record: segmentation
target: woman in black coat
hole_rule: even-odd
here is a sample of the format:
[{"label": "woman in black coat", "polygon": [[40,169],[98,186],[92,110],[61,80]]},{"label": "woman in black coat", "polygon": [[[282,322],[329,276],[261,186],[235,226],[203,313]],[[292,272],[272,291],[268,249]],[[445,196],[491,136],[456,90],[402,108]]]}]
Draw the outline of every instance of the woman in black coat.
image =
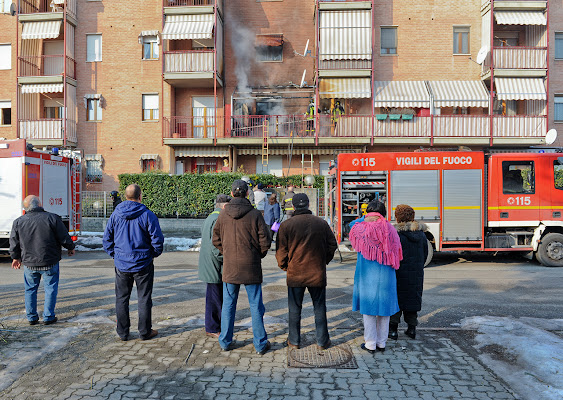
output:
[{"label": "woman in black coat", "polygon": [[396,340],[398,339],[398,326],[400,322],[401,314],[403,314],[404,321],[408,324],[408,328],[404,333],[413,339],[416,339],[416,327],[418,323],[417,312],[421,310],[424,274],[424,266],[428,253],[428,248],[427,239],[424,233],[427,229],[426,225],[420,222],[414,221],[415,212],[411,206],[401,204],[397,206],[395,210],[396,228],[400,238],[403,255],[403,259],[400,264],[400,268],[396,271],[397,283],[397,292],[400,311],[390,317],[389,338]]}]

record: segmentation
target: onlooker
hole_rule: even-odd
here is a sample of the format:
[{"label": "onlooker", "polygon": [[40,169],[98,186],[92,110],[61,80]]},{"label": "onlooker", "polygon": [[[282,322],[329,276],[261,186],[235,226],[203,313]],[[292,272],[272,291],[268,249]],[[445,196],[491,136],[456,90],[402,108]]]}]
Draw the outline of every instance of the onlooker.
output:
[{"label": "onlooker", "polygon": [[266,223],[270,229],[271,238],[273,239],[275,232],[271,229],[273,224],[280,221],[281,211],[280,205],[277,200],[277,195],[274,191],[270,196],[268,200],[265,205],[264,212],[264,218]]},{"label": "onlooker", "polygon": [[61,246],[67,248],[69,257],[74,255],[75,245],[69,235],[67,230],[60,217],[43,209],[40,199],[36,196],[30,195],[23,200],[23,207],[26,213],[14,221],[9,239],[10,247],[10,255],[12,259],[12,268],[19,269],[24,265],[25,305],[27,318],[30,325],[35,325],[39,323],[39,317],[37,311],[37,294],[41,278],[43,277],[45,300],[43,315],[44,325],[50,325],[56,323],[55,309],[58,291],[59,275],[59,262],[61,258]]},{"label": "onlooker", "polygon": [[426,225],[414,220],[415,212],[413,208],[407,205],[402,204],[397,206],[395,210],[396,227],[400,239],[403,255],[403,259],[400,264],[400,268],[396,271],[398,302],[400,311],[390,317],[389,338],[398,340],[398,327],[402,313],[408,327],[405,334],[413,339],[416,339],[416,326],[418,325],[417,312],[421,310],[424,275],[424,266],[428,253],[428,246],[427,239],[424,233],[427,229]]},{"label": "onlooker", "polygon": [[142,340],[147,340],[156,336],[159,332],[152,329],[151,313],[152,309],[152,293],[154,277],[154,268],[153,259],[159,256],[163,251],[164,238],[160,228],[158,219],[155,214],[142,204],[142,195],[141,188],[135,184],[130,184],[125,191],[126,201],[119,204],[108,220],[103,239],[103,248],[114,260],[116,276],[115,287],[116,297],[117,333],[123,342],[128,340],[130,330],[129,307],[129,301],[134,281],[137,287],[139,320],[138,325],[139,334]]},{"label": "onlooker", "polygon": [[246,182],[249,188],[247,195],[248,195],[248,199],[253,206],[255,205],[254,192],[252,189],[254,183],[251,179],[247,177],[243,177],[242,180]]},{"label": "onlooker", "polygon": [[361,344],[362,349],[372,353],[376,351],[384,351],[388,336],[390,316],[399,311],[395,270],[399,268],[402,252],[399,237],[393,226],[385,219],[386,213],[384,204],[375,199],[368,204],[366,216],[351,222],[350,240],[353,247],[358,252],[356,268],[354,279],[353,302],[353,311],[359,311],[363,314],[365,343]]},{"label": "onlooker", "polygon": [[264,215],[264,211],[265,205],[267,201],[267,196],[266,192],[263,191],[264,185],[261,183],[259,183],[254,190],[254,199],[255,205],[257,210],[261,211],[262,215]]},{"label": "onlooker", "polygon": [[203,225],[201,233],[202,235],[198,266],[198,276],[200,280],[207,283],[206,292],[205,317],[205,330],[207,335],[217,338],[219,337],[221,326],[221,312],[223,297],[222,271],[223,261],[223,257],[218,250],[212,243],[213,229],[220,212],[231,199],[229,195],[219,194],[216,199],[216,203],[215,210],[208,216]]},{"label": "onlooker", "polygon": [[213,244],[223,255],[223,302],[221,318],[221,333],[219,337],[219,344],[224,351],[232,350],[233,333],[237,301],[241,283],[245,285],[252,318],[252,327],[255,348],[258,354],[265,354],[270,347],[263,321],[264,309],[261,284],[263,280],[261,264],[261,259],[265,257],[271,245],[271,240],[267,226],[261,213],[252,206],[247,198],[248,186],[243,180],[236,180],[232,185],[231,200],[220,214],[213,230]]},{"label": "onlooker", "polygon": [[294,207],[292,201],[294,194],[294,186],[292,185],[288,185],[287,190],[288,190],[285,196],[282,198],[281,207],[285,214],[287,220],[293,216],[294,212]]},{"label": "onlooker", "polygon": [[120,197],[118,192],[114,190],[114,191],[109,192],[112,199],[113,208],[115,211],[115,209],[122,201]]},{"label": "onlooker", "polygon": [[335,237],[328,224],[322,219],[313,215],[309,208],[309,200],[306,194],[298,193],[293,196],[293,205],[295,209],[294,217],[282,223],[278,232],[277,248],[276,255],[279,267],[287,273],[289,320],[289,335],[287,343],[290,348],[299,348],[302,304],[306,288],[311,296],[314,309],[317,344],[320,349],[327,349],[331,344],[328,331],[326,312],[326,266],[333,258],[337,245]]}]

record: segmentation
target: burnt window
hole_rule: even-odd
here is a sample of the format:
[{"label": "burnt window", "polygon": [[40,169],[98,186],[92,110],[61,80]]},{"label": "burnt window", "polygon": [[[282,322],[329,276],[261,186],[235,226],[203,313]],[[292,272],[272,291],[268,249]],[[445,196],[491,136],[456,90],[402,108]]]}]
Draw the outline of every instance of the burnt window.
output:
[{"label": "burnt window", "polygon": [[257,35],[255,45],[256,53],[256,57],[257,61],[262,62],[279,62],[283,61],[283,34],[268,34],[264,35]]},{"label": "burnt window", "polygon": [[534,161],[502,161],[503,194],[535,194],[535,182]]}]

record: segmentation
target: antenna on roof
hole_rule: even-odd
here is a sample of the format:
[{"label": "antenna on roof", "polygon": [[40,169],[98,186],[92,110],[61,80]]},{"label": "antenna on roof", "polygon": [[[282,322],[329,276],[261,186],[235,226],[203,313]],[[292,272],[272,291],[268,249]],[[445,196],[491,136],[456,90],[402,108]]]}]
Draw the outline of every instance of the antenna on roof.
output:
[{"label": "antenna on roof", "polygon": [[485,45],[486,46],[482,46],[477,55],[476,60],[470,59],[480,65],[484,62],[489,52],[490,51],[489,46]]}]

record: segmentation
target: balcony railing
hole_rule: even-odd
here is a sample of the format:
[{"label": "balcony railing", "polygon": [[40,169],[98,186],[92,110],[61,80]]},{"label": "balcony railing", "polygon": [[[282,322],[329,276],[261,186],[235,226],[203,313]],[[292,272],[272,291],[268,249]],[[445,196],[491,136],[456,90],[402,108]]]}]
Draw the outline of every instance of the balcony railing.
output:
[{"label": "balcony railing", "polygon": [[547,120],[546,116],[493,116],[493,136],[498,138],[503,137],[521,138],[528,137],[535,137],[539,138],[545,136],[547,129]]},{"label": "balcony railing", "polygon": [[202,139],[220,137],[223,137],[223,117],[205,116],[188,117],[176,116],[171,117],[164,117],[164,133],[163,131],[164,138],[185,139]]},{"label": "balcony railing", "polygon": [[63,12],[66,8],[68,12],[74,16],[76,16],[76,4],[77,0],[19,0],[19,14],[47,13],[48,12]]},{"label": "balcony railing", "polygon": [[319,60],[319,69],[321,70],[325,69],[329,70],[350,69],[372,69],[372,64],[371,59],[367,60]]},{"label": "balcony railing", "polygon": [[164,52],[164,73],[187,72],[214,72],[214,50],[195,50],[193,51],[172,51]]},{"label": "balcony railing", "polygon": [[423,117],[417,117],[420,118],[433,118],[433,137],[467,137],[482,138],[490,137],[490,116],[486,115],[480,115],[476,116],[468,115],[439,115],[441,116]]},{"label": "balcony railing", "polygon": [[215,0],[165,0],[165,7],[186,6],[204,6],[215,5]]},{"label": "balcony railing", "polygon": [[266,130],[268,137],[314,137],[314,120],[308,119],[303,115],[255,115],[251,116],[233,116],[231,119],[232,123],[230,137],[263,137]]},{"label": "balcony railing", "polygon": [[63,119],[43,119],[39,120],[19,120],[20,138],[28,140],[63,140]]},{"label": "balcony railing", "polygon": [[494,67],[500,69],[547,69],[547,48],[543,47],[496,47],[493,49],[494,57]]},{"label": "balcony railing", "polygon": [[[24,56],[18,57],[19,63],[19,77],[30,76],[55,76],[64,74],[64,64],[63,66],[64,55],[45,55],[41,56]],[[66,72],[68,77],[75,79],[76,64],[75,60],[67,56],[66,59]]]},{"label": "balcony railing", "polygon": [[330,115],[319,115],[319,137],[370,137],[372,129],[372,116],[354,115],[343,115],[336,118]]}]

